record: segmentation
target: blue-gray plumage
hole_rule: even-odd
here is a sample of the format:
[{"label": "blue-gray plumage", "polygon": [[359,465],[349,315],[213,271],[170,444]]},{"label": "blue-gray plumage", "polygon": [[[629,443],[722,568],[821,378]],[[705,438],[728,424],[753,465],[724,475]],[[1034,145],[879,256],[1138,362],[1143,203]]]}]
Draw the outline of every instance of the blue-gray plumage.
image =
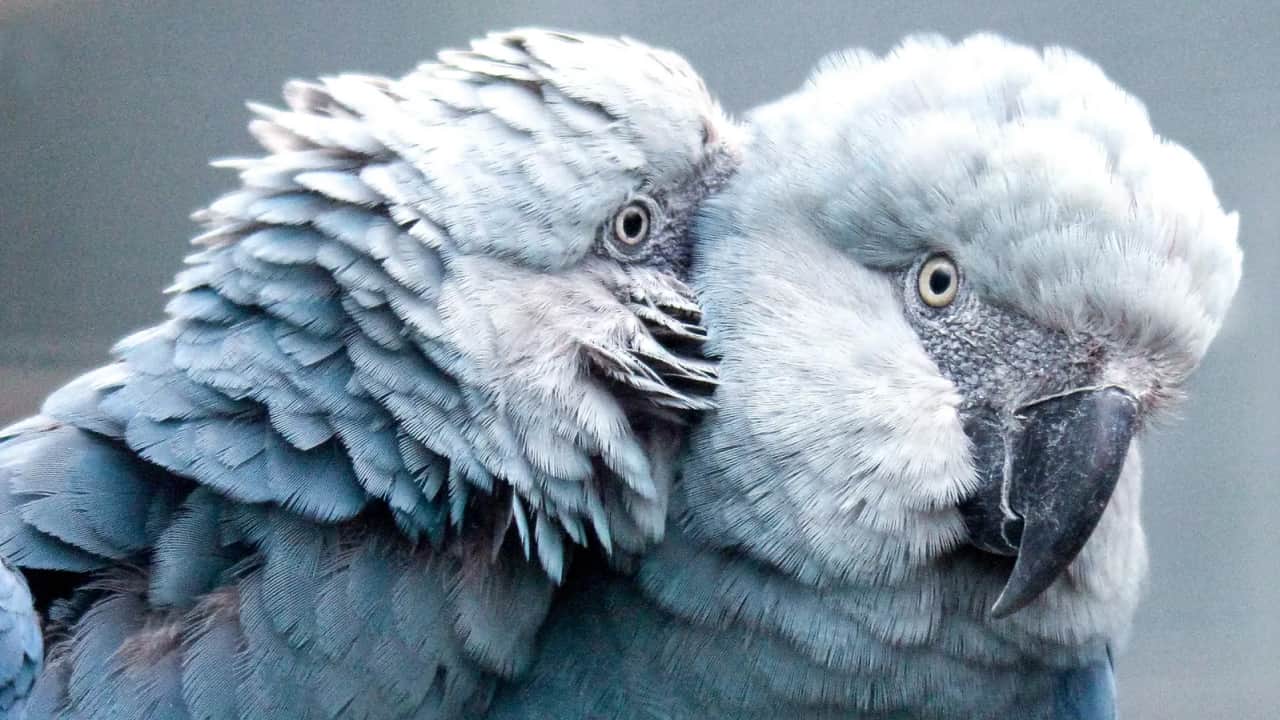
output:
[{"label": "blue-gray plumage", "polygon": [[[288,112],[254,106],[267,158],[229,161],[245,184],[198,215],[210,228],[174,287],[169,322],[119,343],[114,364],[72,382],[0,439],[0,549],[20,566],[69,573],[75,590],[50,609],[52,648],[29,705],[31,718],[545,718],[770,718],[1114,720],[1111,650],[1124,642],[1147,560],[1138,515],[1140,431],[1174,399],[1219,328],[1241,273],[1235,216],[1223,213],[1201,168],[1187,152],[1154,136],[1143,108],[1083,59],[1062,51],[1035,52],[989,37],[911,40],[883,59],[856,52],[828,62],[803,91],[753,113],[747,135],[724,118],[680,58],[632,43],[530,31],[493,36],[399,80],[346,76],[287,88]],[[684,425],[701,411],[681,462]],[[681,280],[689,272],[706,317]]]},{"label": "blue-gray plumage", "polygon": [[[30,704],[31,719],[469,718],[483,711],[497,682],[530,665],[534,638],[576,548],[589,546],[623,563],[661,537],[680,434],[692,413],[709,407],[716,370],[698,351],[705,338],[686,278],[692,212],[736,168],[738,133],[682,58],[630,41],[529,30],[492,35],[397,79],[349,75],[287,85],[285,111],[254,104],[251,130],[268,154],[217,163],[239,171],[243,185],[195,215],[208,228],[171,289],[167,321],[119,342],[112,362],[50,395],[38,416],[0,432],[0,552],[39,577],[49,612],[49,655]],[[40,638],[20,575],[2,575],[0,587],[0,708],[29,691]]]}]

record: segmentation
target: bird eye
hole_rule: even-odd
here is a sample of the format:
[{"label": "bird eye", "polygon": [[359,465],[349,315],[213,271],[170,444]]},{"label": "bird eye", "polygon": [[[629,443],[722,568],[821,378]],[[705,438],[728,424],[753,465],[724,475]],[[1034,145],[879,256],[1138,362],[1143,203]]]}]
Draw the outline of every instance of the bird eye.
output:
[{"label": "bird eye", "polygon": [[959,287],[959,276],[958,269],[950,258],[938,254],[928,259],[921,268],[918,279],[918,291],[921,298],[927,305],[936,308],[946,307],[954,301]]},{"label": "bird eye", "polygon": [[628,248],[634,248],[645,242],[648,238],[651,226],[651,218],[648,206],[640,201],[631,201],[620,209],[614,218],[613,227],[614,237],[619,243]]}]

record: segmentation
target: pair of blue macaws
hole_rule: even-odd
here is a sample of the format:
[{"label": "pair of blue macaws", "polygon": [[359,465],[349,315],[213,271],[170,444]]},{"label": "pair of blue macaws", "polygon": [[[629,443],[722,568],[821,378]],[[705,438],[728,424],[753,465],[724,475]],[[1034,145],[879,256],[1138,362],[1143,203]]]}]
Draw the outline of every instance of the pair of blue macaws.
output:
[{"label": "pair of blue macaws", "polygon": [[1224,213],[1201,166],[1183,148],[1154,136],[1144,109],[1086,60],[1063,50],[1034,51],[990,36],[910,39],[884,57],[851,51],[824,62],[802,90],[731,122],[682,58],[632,41],[525,30],[492,35],[397,79],[347,75],[287,85],[284,110],[256,106],[251,130],[267,154],[218,163],[239,171],[242,184],[196,216],[208,228],[173,286],[165,322],[119,342],[112,363],[72,381],[0,438],[0,635],[0,703],[12,717],[290,720],[296,718],[1114,718],[1111,653],[1127,632],[1147,560],[1138,514],[1142,428],[1169,408],[1220,326],[1241,274],[1235,215]]}]

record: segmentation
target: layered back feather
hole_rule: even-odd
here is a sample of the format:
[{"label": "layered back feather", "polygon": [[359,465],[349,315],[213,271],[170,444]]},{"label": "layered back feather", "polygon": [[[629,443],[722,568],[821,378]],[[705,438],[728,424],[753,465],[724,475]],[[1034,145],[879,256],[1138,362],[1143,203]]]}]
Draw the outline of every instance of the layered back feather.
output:
[{"label": "layered back feather", "polygon": [[[244,185],[196,214],[207,230],[173,286],[168,321],[118,343],[114,363],[77,379],[48,398],[40,415],[3,431],[0,441],[0,550],[22,567],[96,576],[53,610],[56,639],[31,717],[119,718],[471,717],[483,707],[495,680],[523,669],[572,545],[597,541],[607,550],[638,551],[660,535],[677,429],[661,426],[706,405],[715,370],[696,356],[698,312],[681,285],[644,284],[597,252],[600,225],[630,194],[684,184],[717,162],[711,141],[725,120],[695,75],[679,57],[629,42],[524,30],[490,37],[397,80],[352,75],[286,86],[287,111],[257,106],[251,130],[269,155],[217,163],[238,170]],[[613,392],[619,383],[643,390],[652,412],[641,422]],[[653,338],[682,336],[675,353]]]}]

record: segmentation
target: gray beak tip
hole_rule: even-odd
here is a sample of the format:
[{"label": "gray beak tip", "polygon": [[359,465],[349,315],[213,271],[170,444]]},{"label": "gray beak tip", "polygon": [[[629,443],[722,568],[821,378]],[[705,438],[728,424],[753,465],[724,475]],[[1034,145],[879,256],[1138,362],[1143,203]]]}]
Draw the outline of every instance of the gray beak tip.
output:
[{"label": "gray beak tip", "polygon": [[1005,593],[1002,592],[990,609],[989,613],[992,618],[999,619],[1003,619],[1012,615],[1026,605],[1014,607],[1008,602],[1006,602]]},{"label": "gray beak tip", "polygon": [[1040,593],[1030,594],[1023,592],[1014,594],[1010,592],[1010,588],[1007,584],[989,610],[991,617],[998,619],[1002,619],[1010,616],[1023,609],[1037,597]]}]

